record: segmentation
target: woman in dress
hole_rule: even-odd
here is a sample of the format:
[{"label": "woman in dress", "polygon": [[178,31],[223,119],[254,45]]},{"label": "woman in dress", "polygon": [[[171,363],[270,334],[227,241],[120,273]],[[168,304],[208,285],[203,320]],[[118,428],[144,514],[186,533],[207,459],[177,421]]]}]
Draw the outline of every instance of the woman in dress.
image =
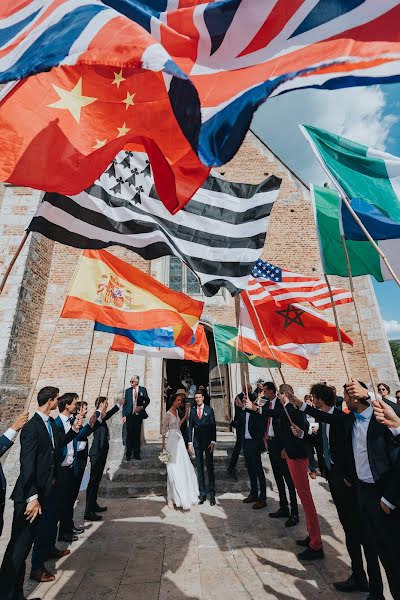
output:
[{"label": "woman in dress", "polygon": [[184,509],[188,509],[199,503],[199,490],[197,478],[195,470],[190,460],[180,428],[182,424],[188,419],[189,411],[187,410],[183,418],[179,417],[178,410],[182,402],[182,398],[180,394],[175,394],[172,399],[172,406],[167,412],[164,419],[162,430],[162,448],[167,450],[172,457],[167,465],[167,499],[169,508],[180,507]]}]

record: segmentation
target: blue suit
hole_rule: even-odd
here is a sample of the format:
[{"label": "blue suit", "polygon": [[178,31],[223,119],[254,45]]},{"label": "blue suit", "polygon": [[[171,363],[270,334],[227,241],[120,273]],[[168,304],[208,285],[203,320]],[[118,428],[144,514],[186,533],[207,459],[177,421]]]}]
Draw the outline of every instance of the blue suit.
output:
[{"label": "blue suit", "polygon": [[[3,529],[4,520],[3,519],[5,503],[6,495],[6,481],[1,464],[0,465],[0,536]],[[8,439],[4,434],[0,438],[0,457],[12,446],[13,442]]]}]

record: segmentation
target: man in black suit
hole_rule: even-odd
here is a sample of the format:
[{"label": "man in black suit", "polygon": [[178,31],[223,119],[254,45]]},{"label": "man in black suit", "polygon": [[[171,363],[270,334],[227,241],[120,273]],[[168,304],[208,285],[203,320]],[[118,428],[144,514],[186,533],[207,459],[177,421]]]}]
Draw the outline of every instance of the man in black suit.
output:
[{"label": "man in black suit", "polygon": [[190,453],[193,453],[193,447],[195,452],[195,460],[199,485],[200,501],[200,505],[205,502],[207,494],[204,475],[204,454],[205,458],[208,478],[208,491],[210,504],[215,506],[215,484],[213,454],[214,448],[216,444],[216,424],[213,408],[204,404],[203,391],[197,390],[194,397],[196,405],[190,410],[189,425],[189,443],[188,448]]},{"label": "man in black suit", "polygon": [[[355,486],[350,487],[344,482],[346,469],[345,430],[350,416],[342,411],[337,405],[336,389],[325,384],[314,384],[310,390],[315,407],[304,402],[300,409],[316,419],[321,424],[318,430],[320,461],[320,465],[327,480],[336,509],[345,534],[346,545],[351,561],[352,573],[346,581],[334,583],[335,588],[340,592],[369,591],[372,598],[379,598],[383,596],[383,586],[376,549],[369,537],[363,535],[359,511],[354,509],[357,504],[357,491]],[[362,546],[364,549],[369,577],[369,587],[363,564],[362,553]]]},{"label": "man in black suit", "polygon": [[[247,386],[243,386],[243,390],[235,397],[234,404],[234,419],[229,423],[236,430],[236,443],[235,443],[227,470],[230,476],[237,481],[238,477],[237,476],[236,468],[240,453],[243,447],[244,423],[245,414],[244,413],[244,400],[245,396],[253,400],[257,398],[252,392],[252,388],[250,384],[247,384]],[[229,422],[229,416],[227,421]]]},{"label": "man in black suit", "polygon": [[96,418],[101,419],[101,425],[94,431],[92,444],[89,452],[89,456],[91,464],[90,478],[86,493],[86,498],[85,519],[89,521],[98,521],[102,519],[101,515],[95,513],[107,511],[107,507],[102,507],[98,505],[97,500],[98,490],[106,463],[109,449],[109,431],[107,421],[110,418],[123,406],[125,401],[123,399],[111,409],[107,413],[108,403],[108,398],[101,396],[95,400]]},{"label": "man in black suit", "polygon": [[145,387],[139,385],[140,377],[137,374],[130,379],[131,387],[125,391],[125,403],[122,414],[123,421],[126,425],[126,460],[130,461],[133,451],[133,458],[137,460],[141,460],[140,453],[140,439],[143,420],[147,418],[147,414],[146,409],[150,402],[149,396]]},{"label": "man in black suit", "polygon": [[[277,511],[269,513],[270,518],[286,518],[285,527],[291,527],[299,524],[299,516],[296,490],[288,468],[286,460],[282,457],[283,443],[281,437],[281,418],[287,419],[282,405],[277,396],[276,385],[272,382],[264,382],[264,397],[267,399],[266,408],[274,410],[275,408],[280,416],[276,417],[269,416],[267,420],[266,433],[268,448],[271,465],[278,490],[280,507]],[[286,492],[285,483],[288,489],[290,502],[290,511]]]},{"label": "man in black suit", "polygon": [[[60,466],[58,459],[59,450],[76,436],[83,421],[79,416],[68,434],[60,433],[49,413],[57,407],[59,391],[56,387],[47,386],[39,391],[37,398],[39,408],[23,429],[21,435],[20,473],[11,497],[14,501],[14,511],[11,537],[4,556],[0,573],[1,600],[24,600],[23,587],[25,571],[25,561],[31,549],[39,519],[44,519],[55,510],[54,503],[54,492]],[[47,549],[47,554],[43,554],[39,567],[42,573],[41,581],[52,581],[55,577],[43,566],[51,549]],[[46,553],[45,542],[42,547]]]},{"label": "man in black suit", "polygon": [[[266,404],[262,407],[258,407],[248,396],[245,397],[245,415],[242,426],[242,433],[244,441],[243,448],[245,461],[250,481],[250,495],[244,499],[243,504],[252,503],[254,509],[261,509],[267,507],[266,498],[266,481],[264,471],[262,464],[261,455],[266,450],[264,440],[265,430],[265,426],[267,418],[262,411],[265,410]],[[255,412],[249,408],[254,405],[258,408]]]},{"label": "man in black suit", "polygon": [[[400,572],[398,564],[400,527],[400,516],[398,510],[389,500],[398,476],[397,469],[400,458],[400,447],[391,431],[382,423],[378,422],[373,413],[373,409],[369,402],[369,396],[365,384],[359,385],[355,382],[349,382],[344,389],[344,399],[351,412],[346,422],[345,435],[346,479],[349,485],[355,485],[357,488],[362,527],[369,539],[375,541],[379,558],[385,570],[392,595],[396,600],[400,598]],[[361,386],[366,389],[360,393]]]},{"label": "man in black suit", "polygon": [[[19,430],[21,430],[28,421],[28,413],[21,413],[13,423],[10,428],[6,430],[4,434],[0,438],[0,458],[10,449]],[[6,482],[1,463],[0,464],[0,537],[3,530],[4,520],[3,520],[6,496]]]},{"label": "man in black suit", "polygon": [[[73,470],[73,486],[72,495],[73,503],[74,505],[78,497],[82,481],[88,461],[88,440],[83,440],[79,441],[74,438],[75,456],[75,460]],[[82,416],[83,420],[87,417],[88,405],[86,401],[78,401],[76,405],[76,410],[75,417],[79,412]]]}]

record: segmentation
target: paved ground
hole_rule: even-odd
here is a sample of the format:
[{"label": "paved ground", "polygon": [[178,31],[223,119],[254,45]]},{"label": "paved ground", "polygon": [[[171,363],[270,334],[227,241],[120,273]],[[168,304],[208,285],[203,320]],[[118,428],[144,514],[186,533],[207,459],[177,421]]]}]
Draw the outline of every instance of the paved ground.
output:
[{"label": "paved ground", "polygon": [[[72,554],[61,561],[47,564],[58,576],[52,584],[36,584],[28,580],[26,588],[28,597],[40,596],[46,600],[90,600],[94,599],[121,600],[234,600],[302,599],[309,600],[319,597],[328,600],[339,598],[358,600],[366,595],[351,594],[347,596],[336,593],[330,582],[346,578],[349,573],[347,556],[343,543],[342,531],[325,482],[321,478],[310,483],[317,503],[324,540],[325,560],[306,565],[297,561],[295,539],[305,537],[304,517],[296,528],[286,529],[282,522],[268,518],[268,512],[277,508],[276,493],[269,484],[267,509],[255,512],[250,506],[241,504],[243,496],[236,494],[219,495],[217,506],[211,508],[208,503],[187,512],[168,510],[165,499],[157,496],[137,499],[107,500],[108,510],[102,523],[89,526],[79,540],[72,545]],[[0,542],[0,556],[2,556],[8,539],[12,514],[12,505],[8,501],[6,511],[6,527]],[[76,512],[78,522],[81,514],[79,506]]]}]

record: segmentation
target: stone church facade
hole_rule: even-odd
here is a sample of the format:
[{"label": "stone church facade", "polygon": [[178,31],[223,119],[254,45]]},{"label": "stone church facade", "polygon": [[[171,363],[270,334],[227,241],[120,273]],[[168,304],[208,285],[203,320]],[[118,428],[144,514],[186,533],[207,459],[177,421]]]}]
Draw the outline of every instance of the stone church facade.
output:
[{"label": "stone church facade", "polygon": [[[35,409],[35,394],[43,385],[56,385],[62,392],[75,391],[81,395],[92,336],[93,326],[92,322],[58,318],[81,251],[49,241],[38,234],[30,235],[14,267],[0,300],[1,329],[0,334],[0,410],[2,414],[2,429],[29,400],[30,412]],[[267,238],[262,257],[287,269],[310,275],[323,276],[308,188],[254,135],[250,132],[237,156],[228,164],[215,171],[226,179],[255,183],[272,174],[282,177],[282,185],[271,215]],[[130,375],[138,373],[150,394],[149,418],[146,422],[146,438],[158,439],[163,411],[163,379],[168,375],[168,364],[161,359],[129,356],[111,352],[105,369],[111,336],[96,331],[91,359],[87,369],[84,399],[92,406],[97,395],[108,393],[111,402],[120,396]],[[213,298],[202,297],[193,278],[183,267],[167,257],[148,262],[127,250],[113,246],[109,251],[166,284],[196,294],[197,298],[205,300],[204,321],[209,332],[213,322],[235,325],[235,308],[233,299],[224,291]],[[369,358],[376,381],[385,381],[392,387],[398,386],[398,379],[373,288],[369,277],[360,277],[355,280],[357,295]],[[0,187],[0,273],[5,271],[40,200],[41,194],[35,190],[5,185]],[[283,366],[284,377],[302,395],[312,382],[324,380],[341,388],[346,378],[338,343],[322,345],[320,355],[312,359],[306,372]],[[208,375],[211,387],[212,402],[221,425],[240,384],[240,370],[235,364],[228,368],[214,368]],[[365,381],[370,380],[353,304],[338,307],[340,326],[354,339],[354,346],[348,352],[351,371],[354,376]],[[249,379],[253,384],[258,377],[269,378],[267,371],[250,367]],[[332,284],[348,288],[348,280],[331,277]],[[175,365],[174,372],[178,377],[187,375]],[[333,321],[332,311],[325,311],[328,318]],[[279,374],[274,374],[276,381],[280,383]]]}]

